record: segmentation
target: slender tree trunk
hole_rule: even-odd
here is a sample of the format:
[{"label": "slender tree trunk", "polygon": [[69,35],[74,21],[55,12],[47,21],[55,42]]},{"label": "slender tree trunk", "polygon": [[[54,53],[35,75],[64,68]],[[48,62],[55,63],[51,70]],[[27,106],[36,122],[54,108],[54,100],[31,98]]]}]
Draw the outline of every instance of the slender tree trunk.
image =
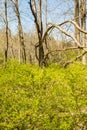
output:
[{"label": "slender tree trunk", "polygon": [[38,55],[39,66],[42,66],[44,63],[44,51],[42,39],[43,31],[42,18],[42,0],[38,0],[37,3],[38,1],[38,6],[37,8],[35,0],[30,0],[29,4],[30,2],[30,6],[34,19],[34,21],[35,23],[38,36],[38,41],[39,45],[38,43],[39,51],[39,57]]},{"label": "slender tree trunk", "polygon": [[43,31],[42,18],[42,0],[38,0],[38,16],[37,14],[38,18],[39,32],[38,32],[39,46],[39,65],[42,66],[44,61],[44,52],[42,40]]},{"label": "slender tree trunk", "polygon": [[18,25],[19,37],[20,42],[19,53],[19,63],[21,60],[21,52],[22,54],[23,62],[26,63],[26,53],[24,41],[23,31],[21,23],[20,14],[19,9],[18,0],[15,1],[15,6],[16,10],[15,10],[18,21]]},{"label": "slender tree trunk", "polygon": [[8,25],[7,12],[7,0],[4,0],[5,13],[5,19],[6,31],[6,43],[5,56],[5,62],[7,62],[8,58],[8,48],[9,42],[8,38],[9,40],[8,31]]},{"label": "slender tree trunk", "polygon": [[[46,32],[47,28],[47,7],[48,9],[47,4],[47,0],[45,0],[45,7],[46,5],[45,14],[45,27],[46,25],[45,30]],[[47,37],[46,35],[45,42],[46,48],[48,49],[47,41]]]},{"label": "slender tree trunk", "polygon": [[[81,28],[85,30],[86,30],[86,0],[81,0],[80,4],[80,8],[81,22]],[[86,47],[86,34],[82,33],[81,34],[81,41],[84,47]],[[82,63],[85,64],[86,64],[86,53],[82,58]]]},{"label": "slender tree trunk", "polygon": [[[74,17],[76,22],[80,27],[80,21],[79,14],[80,12],[79,7],[80,3],[79,5],[79,0],[74,0],[75,12]],[[79,43],[80,41],[80,32],[76,27],[75,25],[75,36],[78,41]]]},{"label": "slender tree trunk", "polygon": [[46,31],[47,29],[47,21],[48,9],[47,0],[46,1],[46,12],[45,16],[46,26]]}]

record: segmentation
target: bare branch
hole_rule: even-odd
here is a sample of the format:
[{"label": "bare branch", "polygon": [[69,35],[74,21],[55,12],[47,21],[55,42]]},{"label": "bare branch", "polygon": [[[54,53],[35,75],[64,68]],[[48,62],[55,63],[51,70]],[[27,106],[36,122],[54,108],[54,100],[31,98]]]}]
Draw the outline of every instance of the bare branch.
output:
[{"label": "bare branch", "polygon": [[53,53],[54,52],[64,51],[76,49],[80,49],[77,47],[68,47],[70,48],[59,49],[51,51],[50,51],[46,54],[44,59],[46,60],[49,54]]},{"label": "bare branch", "polygon": [[66,67],[70,64],[76,61],[86,54],[87,52],[87,51],[83,51],[83,53],[79,55],[72,60],[65,63],[64,66],[65,67]]},{"label": "bare branch", "polygon": [[69,22],[75,25],[77,29],[78,29],[83,33],[87,34],[87,31],[84,30],[80,28],[76,22],[72,20],[67,20],[57,25],[52,23],[49,24],[51,24],[50,28],[49,26],[43,36],[42,41],[43,42],[44,41],[46,37],[48,32],[52,29],[53,30],[55,28],[59,29],[60,31],[69,37],[71,37],[80,48],[82,48],[81,44],[78,42],[76,38],[64,30],[59,26],[63,26],[61,25],[65,24]]},{"label": "bare branch", "polygon": [[57,28],[58,29],[63,33],[69,37],[72,38],[79,48],[83,48],[83,46],[81,46],[81,45],[74,36],[73,36],[66,31],[59,26],[61,25],[52,24],[47,30],[44,35],[42,39],[43,42],[49,30],[53,28]]},{"label": "bare branch", "polygon": [[87,34],[87,31],[84,30],[79,27],[79,26],[75,21],[71,20],[67,20],[58,25],[60,26],[64,24],[69,22],[75,25],[75,27],[81,31],[83,33]]}]

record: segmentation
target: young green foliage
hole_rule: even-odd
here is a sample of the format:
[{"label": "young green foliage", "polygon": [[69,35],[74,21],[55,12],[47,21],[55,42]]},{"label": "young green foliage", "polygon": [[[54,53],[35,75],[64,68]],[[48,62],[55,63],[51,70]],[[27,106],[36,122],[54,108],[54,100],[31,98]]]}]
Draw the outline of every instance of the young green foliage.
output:
[{"label": "young green foliage", "polygon": [[73,129],[80,130],[83,126],[85,130],[87,126],[87,74],[87,66],[83,66],[83,65],[79,63],[75,63],[71,65],[67,68],[65,69],[60,67],[56,64],[49,65],[48,67],[41,68],[37,66],[33,65],[24,64],[20,64],[15,61],[9,61],[5,67],[0,68],[0,129],[3,130],[18,130],[16,129],[23,130],[75,130]]}]

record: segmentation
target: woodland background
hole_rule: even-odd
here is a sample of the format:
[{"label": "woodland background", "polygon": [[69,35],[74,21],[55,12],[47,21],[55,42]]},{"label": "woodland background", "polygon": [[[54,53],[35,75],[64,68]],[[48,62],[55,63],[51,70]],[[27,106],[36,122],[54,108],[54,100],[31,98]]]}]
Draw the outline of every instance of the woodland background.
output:
[{"label": "woodland background", "polygon": [[86,64],[86,46],[87,38],[86,33],[87,35],[86,28],[86,0],[64,0],[60,1],[56,0],[53,2],[48,0],[42,1],[29,0],[24,1],[24,0],[20,1],[16,0],[6,0],[2,1],[2,0],[0,2],[1,9],[0,14],[0,23],[1,27],[0,35],[1,43],[0,41],[1,62],[7,62],[8,59],[15,59],[19,61],[20,62],[36,64],[43,65],[47,66],[46,65],[53,62],[56,62],[64,66],[66,66],[67,62],[72,62],[75,60],[82,59],[83,64]]},{"label": "woodland background", "polygon": [[86,23],[87,15],[87,1],[85,0],[0,0],[0,130],[87,130],[87,62],[87,27],[86,29],[87,21]]}]

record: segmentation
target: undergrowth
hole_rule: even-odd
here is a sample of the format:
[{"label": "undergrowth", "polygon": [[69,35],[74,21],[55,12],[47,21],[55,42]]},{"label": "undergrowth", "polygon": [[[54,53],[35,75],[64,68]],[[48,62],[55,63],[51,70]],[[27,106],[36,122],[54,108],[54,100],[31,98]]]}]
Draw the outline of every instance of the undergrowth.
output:
[{"label": "undergrowth", "polygon": [[35,65],[23,64],[19,64],[18,62],[14,61],[9,61],[6,65],[5,67],[0,67],[0,130],[73,130],[77,130],[81,129],[86,130],[87,128],[87,66],[84,66],[80,63],[75,63],[71,65],[67,68],[66,69],[62,68],[57,64],[53,64],[46,67],[41,68]]}]

